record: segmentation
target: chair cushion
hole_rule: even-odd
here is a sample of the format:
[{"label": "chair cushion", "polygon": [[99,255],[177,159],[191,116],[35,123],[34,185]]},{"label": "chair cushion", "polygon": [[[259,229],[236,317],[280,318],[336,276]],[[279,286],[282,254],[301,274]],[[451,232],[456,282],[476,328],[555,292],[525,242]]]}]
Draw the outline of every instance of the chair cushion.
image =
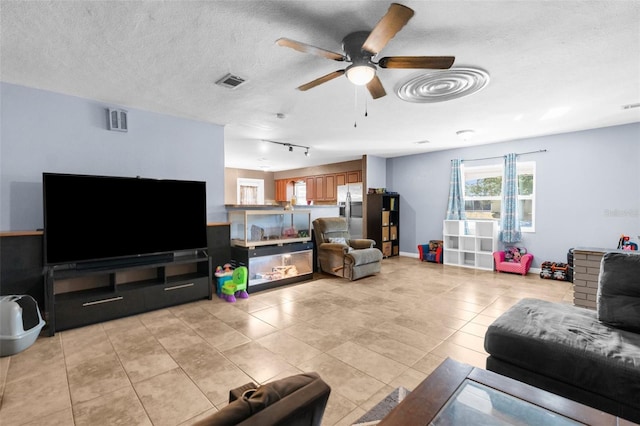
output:
[{"label": "chair cushion", "polygon": [[345,244],[345,245],[347,244],[347,240],[346,239],[341,237],[337,238],[334,238],[330,237],[329,239],[328,237],[328,242],[332,243]]},{"label": "chair cushion", "polygon": [[354,266],[357,266],[377,262],[381,262],[383,257],[382,253],[379,249],[375,248],[369,248],[365,249],[362,249],[351,251],[344,257],[351,258]]},{"label": "chair cushion", "polygon": [[510,247],[505,247],[504,254],[505,252],[504,261],[511,262],[515,262],[519,263],[523,255],[527,253],[526,248],[522,247],[512,246],[508,246]]},{"label": "chair cushion", "polygon": [[640,332],[640,254],[634,253],[625,253],[609,252],[604,255],[601,262],[597,296],[597,312],[599,320],[611,326],[633,331]]},{"label": "chair cushion", "polygon": [[598,321],[595,311],[570,305],[534,299],[522,299],[505,312],[490,325],[485,335],[485,350],[493,357],[529,371],[566,383],[636,407],[640,404],[637,398],[640,393],[640,335],[610,327]]}]

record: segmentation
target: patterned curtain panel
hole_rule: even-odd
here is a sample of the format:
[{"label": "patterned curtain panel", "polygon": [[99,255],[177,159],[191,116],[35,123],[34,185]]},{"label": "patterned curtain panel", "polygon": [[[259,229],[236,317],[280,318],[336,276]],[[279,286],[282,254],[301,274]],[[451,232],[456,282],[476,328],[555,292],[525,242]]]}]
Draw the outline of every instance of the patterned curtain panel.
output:
[{"label": "patterned curtain panel", "polygon": [[461,166],[462,160],[458,159],[453,159],[451,162],[451,167],[450,184],[448,202],[446,217],[447,220],[465,220],[466,218],[464,207],[464,203],[462,195],[462,186],[460,166]]},{"label": "patterned curtain panel", "polygon": [[514,243],[521,240],[521,234],[518,213],[518,202],[517,198],[518,194],[517,157],[516,153],[511,153],[505,156],[505,166],[504,171],[502,205],[500,232],[500,241],[507,243]]},{"label": "patterned curtain panel", "polygon": [[245,205],[253,205],[258,204],[257,202],[258,188],[254,186],[248,186],[240,185],[240,204]]}]

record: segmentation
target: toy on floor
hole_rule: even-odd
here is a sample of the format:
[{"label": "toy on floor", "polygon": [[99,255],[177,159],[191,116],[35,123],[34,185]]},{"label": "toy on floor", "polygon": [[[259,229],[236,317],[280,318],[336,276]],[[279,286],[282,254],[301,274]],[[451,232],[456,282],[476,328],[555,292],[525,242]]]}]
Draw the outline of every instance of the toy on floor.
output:
[{"label": "toy on floor", "polygon": [[230,281],[226,281],[222,287],[222,296],[227,302],[234,303],[237,297],[245,299],[249,297],[247,291],[246,292],[247,287],[248,271],[246,267],[242,266],[235,269],[232,274],[232,278]]},{"label": "toy on floor", "polygon": [[219,297],[223,297],[222,292],[222,287],[227,281],[232,280],[233,271],[230,264],[228,263],[222,267],[218,265],[214,273],[217,283],[216,289],[216,293]]},{"label": "toy on floor", "polygon": [[443,240],[432,240],[428,243],[430,244],[420,245],[417,246],[419,253],[419,257],[421,261],[425,261],[439,263],[443,263],[442,254]]}]

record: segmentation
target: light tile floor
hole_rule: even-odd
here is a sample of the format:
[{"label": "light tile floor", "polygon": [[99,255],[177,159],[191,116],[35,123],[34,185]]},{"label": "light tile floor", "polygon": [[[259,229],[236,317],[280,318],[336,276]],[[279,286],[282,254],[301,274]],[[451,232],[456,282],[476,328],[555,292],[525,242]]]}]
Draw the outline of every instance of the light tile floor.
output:
[{"label": "light tile floor", "polygon": [[487,354],[483,350],[484,333],[493,320],[523,296],[572,303],[571,283],[540,279],[536,274],[521,276],[425,263],[411,257],[397,257],[383,260],[382,273],[353,282],[318,273],[312,281],[252,294],[250,298],[231,304],[219,299],[205,300],[109,322],[57,333],[54,337],[40,337],[33,346],[15,356],[0,358],[0,425],[188,425],[226,405],[228,390],[251,381],[262,383],[305,371],[316,371],[333,388],[323,420],[324,425],[349,425],[398,386],[412,389],[447,357],[483,368]]}]

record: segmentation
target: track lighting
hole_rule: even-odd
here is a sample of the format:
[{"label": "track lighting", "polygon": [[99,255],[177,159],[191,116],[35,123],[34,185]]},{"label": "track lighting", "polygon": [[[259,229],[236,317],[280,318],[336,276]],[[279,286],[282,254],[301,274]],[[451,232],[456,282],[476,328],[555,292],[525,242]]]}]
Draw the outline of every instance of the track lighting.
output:
[{"label": "track lighting", "polygon": [[294,147],[299,148],[305,149],[304,155],[308,157],[311,155],[310,152],[310,147],[288,143],[269,140],[262,139],[262,141],[280,145],[284,146],[288,149],[289,153],[294,151]]}]

